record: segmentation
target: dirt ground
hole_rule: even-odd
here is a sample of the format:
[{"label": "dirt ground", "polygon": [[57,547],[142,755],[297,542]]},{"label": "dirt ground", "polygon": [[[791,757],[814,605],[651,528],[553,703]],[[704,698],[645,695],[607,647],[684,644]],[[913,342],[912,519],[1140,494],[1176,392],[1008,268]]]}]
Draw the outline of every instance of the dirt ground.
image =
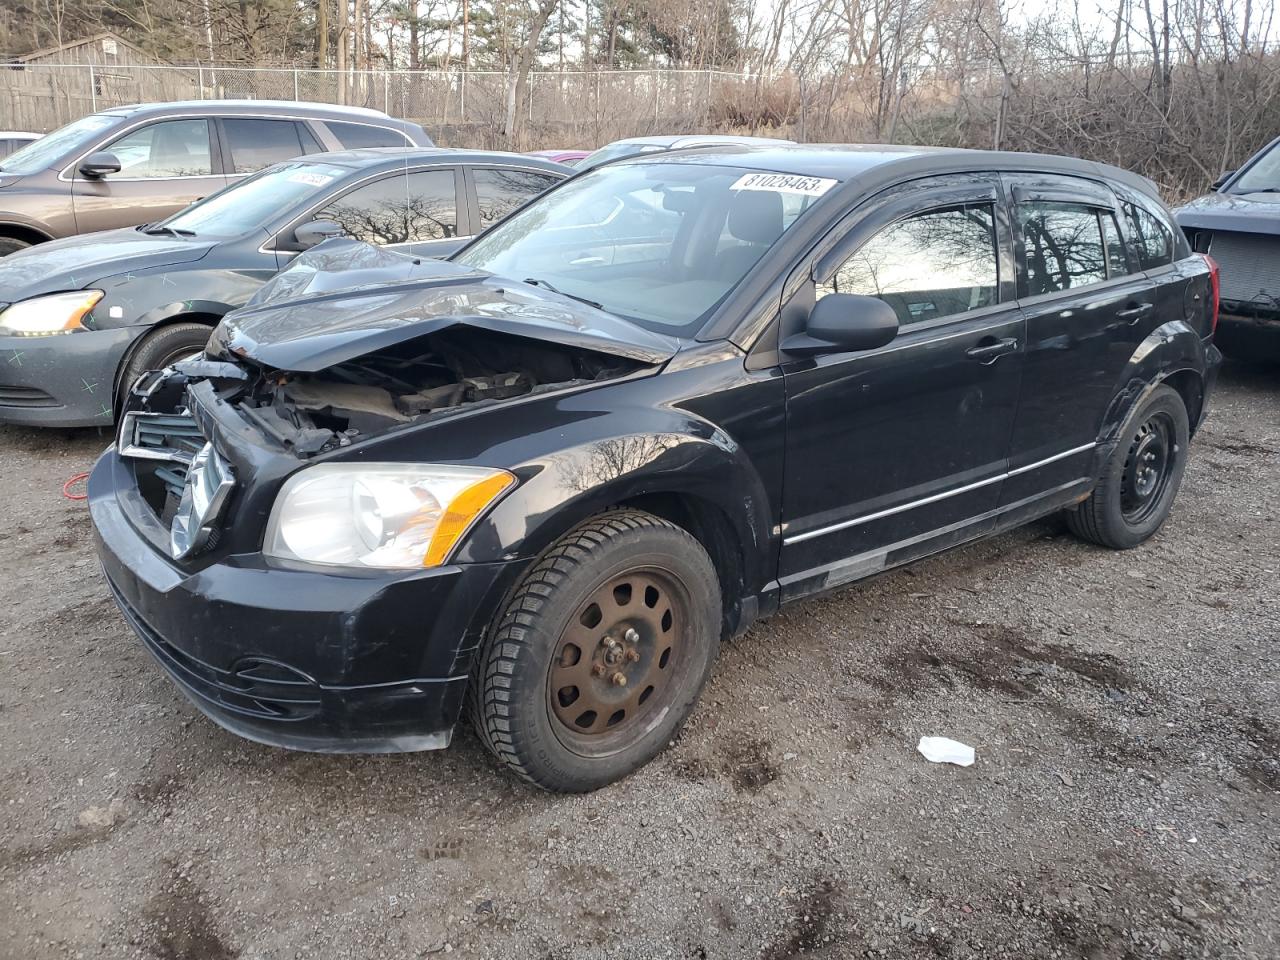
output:
[{"label": "dirt ground", "polygon": [[[0,958],[137,957],[179,960],[250,958],[725,958],[858,957],[1280,957],[1280,701],[1276,665],[1280,604],[1280,369],[1227,365],[1171,521],[1147,547],[1120,554],[1081,545],[1056,522],[1044,522],[789,609],[726,646],[702,704],[676,745],[638,775],[589,797],[538,794],[497,769],[467,732],[447,752],[387,757],[328,757],[284,752],[238,740],[197,715],[151,662],[110,603],[91,550],[85,506],[62,498],[62,480],[89,467],[105,436],[0,428],[0,574]],[[914,749],[921,734],[951,736],[977,747],[972,768],[930,765]]]}]

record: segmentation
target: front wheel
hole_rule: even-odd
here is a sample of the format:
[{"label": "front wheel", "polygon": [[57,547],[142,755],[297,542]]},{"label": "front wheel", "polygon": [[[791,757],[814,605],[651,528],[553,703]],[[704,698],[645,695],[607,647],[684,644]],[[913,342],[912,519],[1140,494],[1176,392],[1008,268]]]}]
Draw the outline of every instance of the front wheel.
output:
[{"label": "front wheel", "polygon": [[1115,549],[1128,549],[1143,543],[1155,533],[1168,517],[1185,469],[1190,434],[1187,410],[1181,396],[1169,386],[1163,385],[1155,388],[1129,415],[1105,464],[1098,484],[1091,496],[1076,508],[1066,513],[1068,527],[1076,535],[1090,542]]},{"label": "front wheel", "polygon": [[720,586],[713,564],[699,543],[684,530],[656,516],[637,510],[614,510],[588,521],[561,538],[528,572],[495,623],[471,686],[472,717],[479,735],[493,753],[524,779],[547,790],[578,793],[597,789],[634,771],[661,751],[689,715],[703,687],[718,650],[722,618]]}]

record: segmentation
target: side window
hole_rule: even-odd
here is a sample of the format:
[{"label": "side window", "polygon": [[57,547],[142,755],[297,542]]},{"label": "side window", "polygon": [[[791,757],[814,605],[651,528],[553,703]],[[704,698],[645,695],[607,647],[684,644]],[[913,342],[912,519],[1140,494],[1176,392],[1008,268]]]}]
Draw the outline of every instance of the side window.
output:
[{"label": "side window", "polygon": [[345,149],[353,149],[373,147],[404,147],[410,144],[404,136],[396,130],[362,124],[326,120],[325,123],[329,130]]},{"label": "side window", "polygon": [[408,242],[407,219],[408,201],[406,189],[406,177],[402,174],[395,174],[359,187],[336,199],[314,215],[313,219],[337,221],[349,237],[374,244],[394,244]]},{"label": "side window", "polygon": [[410,174],[407,179],[407,237],[410,242],[446,239],[457,236],[457,206],[455,176],[452,169],[423,171]]},{"label": "side window", "polygon": [[838,269],[829,288],[823,291],[866,295],[882,299],[894,309],[902,326],[960,313],[996,303],[998,294],[998,264],[993,206],[981,204],[931,211],[896,222],[871,238]]},{"label": "side window", "polygon": [[251,173],[271,164],[301,156],[304,152],[297,127],[293,121],[285,120],[246,118],[225,118],[223,122],[223,129],[232,158],[232,172],[236,174]]},{"label": "side window", "polygon": [[109,175],[107,179],[141,179],[208,176],[212,174],[208,121],[204,119],[185,119],[159,122],[136,129],[101,148],[116,155],[121,164],[121,172]]},{"label": "side window", "polygon": [[296,127],[303,150],[303,154],[311,154],[325,152],[325,148],[321,145],[307,124],[303,122],[297,122]]},{"label": "side window", "polygon": [[476,168],[473,173],[480,215],[480,230],[485,229],[545,190],[559,182],[559,178],[549,174],[524,170],[508,169]]},{"label": "side window", "polygon": [[1109,211],[1105,211],[1100,214],[1102,224],[1103,236],[1106,253],[1108,276],[1112,278],[1130,274],[1130,269],[1125,248],[1121,238],[1114,214]]},{"label": "side window", "polygon": [[1082,205],[1054,202],[1026,202],[1017,205],[1024,246],[1024,261],[1027,278],[1027,295],[1031,296],[1077,288],[1105,280],[1107,275],[1104,258],[1102,236],[1096,209]]},{"label": "side window", "polygon": [[1139,269],[1147,270],[1172,263],[1173,257],[1173,239],[1168,227],[1162,221],[1144,208],[1125,200],[1121,205],[1137,258]]}]

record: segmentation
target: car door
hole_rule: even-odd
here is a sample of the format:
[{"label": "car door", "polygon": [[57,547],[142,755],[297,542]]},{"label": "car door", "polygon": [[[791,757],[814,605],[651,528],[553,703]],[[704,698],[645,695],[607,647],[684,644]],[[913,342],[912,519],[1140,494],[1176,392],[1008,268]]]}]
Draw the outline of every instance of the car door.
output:
[{"label": "car door", "polygon": [[1157,323],[1152,283],[1137,270],[1119,230],[1116,195],[1104,184],[1079,178],[1041,174],[1007,175],[1004,180],[1012,203],[1018,273],[1019,305],[1026,320],[1025,385],[1010,443],[1010,477],[1001,496],[1004,506],[1078,483],[1092,471],[1093,451],[1105,413],[1117,391],[1117,381],[1135,350]]},{"label": "car door", "polygon": [[305,121],[281,117],[225,117],[217,119],[222,159],[230,183],[275,163],[322,151],[322,147]]},{"label": "car door", "polygon": [[78,173],[78,162],[63,174],[72,180],[73,206],[77,232],[84,233],[158,221],[226,185],[213,126],[207,117],[190,117],[156,121],[138,126],[94,148],[93,152],[113,152],[121,164],[121,171],[91,180]]},{"label": "car door", "polygon": [[1024,322],[1014,297],[1010,232],[997,178],[966,176],[919,181],[876,198],[869,213],[856,220],[836,247],[817,264],[808,287],[815,299],[833,292],[876,296],[893,306],[901,325],[894,340],[880,349],[783,362],[787,412],[783,542],[780,570],[784,599],[838,584],[989,531],[1006,469],[1008,441],[1019,397]]}]

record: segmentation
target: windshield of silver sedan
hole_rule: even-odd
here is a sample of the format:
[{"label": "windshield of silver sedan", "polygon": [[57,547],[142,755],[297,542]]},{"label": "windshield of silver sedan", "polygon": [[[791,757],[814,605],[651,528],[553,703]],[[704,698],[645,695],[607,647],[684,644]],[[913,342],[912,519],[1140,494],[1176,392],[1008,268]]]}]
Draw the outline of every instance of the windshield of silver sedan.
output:
[{"label": "windshield of silver sedan", "polygon": [[836,181],[722,166],[666,162],[610,165],[576,177],[502,222],[457,255],[454,260],[502,277],[533,283],[592,304],[656,332],[685,337],[697,333],[712,309],[744,278],[764,254]]}]

